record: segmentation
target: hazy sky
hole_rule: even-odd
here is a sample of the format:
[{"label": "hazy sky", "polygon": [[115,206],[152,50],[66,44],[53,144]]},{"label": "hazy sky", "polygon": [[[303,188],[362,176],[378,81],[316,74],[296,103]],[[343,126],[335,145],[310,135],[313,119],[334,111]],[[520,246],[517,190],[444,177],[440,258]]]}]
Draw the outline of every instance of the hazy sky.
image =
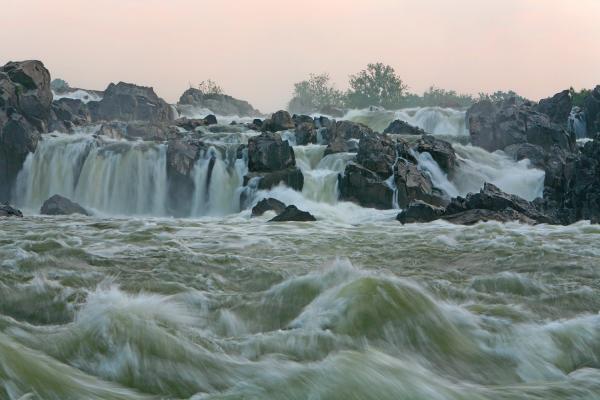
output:
[{"label": "hazy sky", "polygon": [[0,32],[0,61],[41,59],[54,76],[64,78],[73,86],[103,90],[109,82],[121,80],[154,87],[159,95],[173,103],[188,86],[208,78],[216,80],[229,94],[248,100],[264,112],[285,106],[291,95],[294,82],[304,79],[310,72],[329,72],[338,87],[345,88],[348,75],[361,69],[369,62],[381,61],[392,65],[412,90],[420,92],[432,85],[469,93],[502,89],[513,89],[535,100],[568,87],[592,87],[600,83],[600,0],[216,0],[0,0],[3,17]]}]

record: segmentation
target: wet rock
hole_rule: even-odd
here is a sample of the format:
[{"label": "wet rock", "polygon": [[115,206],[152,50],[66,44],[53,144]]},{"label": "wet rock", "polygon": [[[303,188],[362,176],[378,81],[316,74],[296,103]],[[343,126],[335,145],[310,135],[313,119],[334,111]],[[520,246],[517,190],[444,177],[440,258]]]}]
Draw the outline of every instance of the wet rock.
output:
[{"label": "wet rock", "polygon": [[198,109],[208,109],[218,115],[227,116],[250,117],[261,115],[260,111],[256,110],[251,104],[246,101],[240,100],[228,95],[222,94],[205,94],[197,88],[189,88],[183,93],[178,102],[177,107],[180,113],[192,115]]},{"label": "wet rock", "polygon": [[595,137],[600,131],[600,85],[597,85],[592,91],[584,100],[584,106],[586,115],[587,135],[589,137]]},{"label": "wet rock", "polygon": [[396,161],[397,155],[396,143],[387,135],[371,134],[365,135],[359,143],[356,161],[364,167],[374,172],[384,179],[390,177],[393,171],[393,166]]},{"label": "wet rock", "polygon": [[174,120],[174,114],[171,106],[157,96],[152,87],[143,87],[128,83],[120,82],[117,84],[111,83],[104,92],[103,98],[98,102],[93,102],[87,103],[92,115],[93,121],[111,121],[115,120],[128,121],[168,122]]},{"label": "wet rock", "polygon": [[328,143],[328,145],[325,151],[325,155],[343,152],[356,152],[358,149],[358,141],[367,136],[373,135],[374,133],[370,128],[365,125],[348,121],[337,121],[328,128],[326,128],[326,132],[322,132],[322,134]]},{"label": "wet rock", "polygon": [[295,167],[295,159],[293,150],[287,141],[282,140],[280,135],[276,133],[263,132],[261,135],[252,137],[248,140],[248,167],[250,172],[272,172]]},{"label": "wet rock", "polygon": [[78,204],[74,202],[69,199],[59,195],[54,195],[48,199],[44,202],[41,208],[40,213],[44,215],[69,215],[73,214],[90,215],[90,213]]},{"label": "wet rock", "polygon": [[312,221],[316,221],[316,218],[308,212],[300,210],[294,205],[291,205],[286,207],[284,211],[269,221],[270,222],[298,221],[305,222]]},{"label": "wet rock", "polygon": [[427,133],[422,129],[418,127],[413,126],[406,122],[401,120],[395,120],[390,123],[388,127],[385,129],[383,133],[388,134],[411,135],[424,135]]},{"label": "wet rock", "polygon": [[573,106],[571,95],[569,90],[564,90],[549,98],[542,99],[534,108],[538,111],[550,117],[551,122],[555,123],[562,126],[566,125]]},{"label": "wet rock", "polygon": [[414,200],[421,200],[436,205],[443,205],[447,203],[442,194],[434,189],[430,178],[414,164],[404,159],[399,159],[394,170],[394,180],[397,190],[397,203],[400,208],[405,208]]},{"label": "wet rock", "polygon": [[92,120],[91,114],[87,104],[77,99],[63,98],[52,102],[52,114],[51,114],[49,130],[52,131],[56,130],[61,131],[69,131],[74,127],[89,124]]},{"label": "wet rock", "polygon": [[207,150],[208,146],[204,142],[194,139],[185,138],[170,140],[167,145],[167,172],[169,188],[169,207],[174,216],[189,216],[191,209],[191,201],[195,188],[195,184],[193,178],[192,173],[197,161],[200,157],[202,152]]},{"label": "wet rock", "polygon": [[517,221],[523,223],[532,225],[536,224],[536,221],[517,211],[509,208],[498,211],[483,209],[478,209],[468,210],[454,214],[442,216],[442,218],[448,222],[459,225],[472,225],[481,222],[493,221],[502,222],[510,222]]},{"label": "wet rock", "polygon": [[284,184],[288,187],[301,192],[304,184],[304,177],[300,169],[293,167],[272,172],[252,172],[247,174],[244,178],[244,187],[254,178],[259,178],[257,186],[257,190],[268,190],[281,184]]},{"label": "wet rock", "polygon": [[272,198],[261,199],[252,209],[251,217],[255,217],[263,215],[266,211],[274,211],[278,215],[285,211],[286,205],[282,202],[276,199]]},{"label": "wet rock", "polygon": [[188,131],[193,131],[200,127],[206,126],[213,125],[217,124],[217,120],[215,116],[211,114],[204,118],[198,119],[193,119],[185,117],[180,118],[175,121],[175,126],[182,128]]},{"label": "wet rock", "polygon": [[444,172],[450,173],[455,169],[457,162],[457,158],[454,150],[451,144],[443,140],[440,140],[430,135],[425,135],[416,143],[416,149],[419,153],[428,152]]},{"label": "wet rock", "polygon": [[134,121],[130,122],[113,121],[102,124],[98,131],[98,134],[116,139],[140,140],[149,141],[165,141],[175,139],[180,136],[178,130],[173,126],[169,124],[157,122]]},{"label": "wet rock", "polygon": [[407,208],[398,214],[397,220],[403,224],[410,223],[424,223],[433,221],[439,219],[443,214],[445,210],[443,207],[438,207],[419,200],[411,201]]},{"label": "wet rock", "polygon": [[393,208],[394,202],[394,191],[387,182],[374,172],[356,163],[349,163],[346,167],[344,173],[339,179],[340,200],[349,201],[359,204],[364,207],[380,209],[389,209]]},{"label": "wet rock", "polygon": [[315,128],[314,122],[310,123],[304,122],[296,126],[295,131],[296,145],[304,145],[313,144],[317,142],[317,132]]},{"label": "wet rock", "polygon": [[287,111],[281,110],[273,114],[270,119],[264,120],[261,128],[266,131],[275,132],[286,130],[294,129],[295,125],[290,115]]},{"label": "wet rock", "polygon": [[23,215],[21,211],[7,204],[0,204],[0,217],[23,217]]}]

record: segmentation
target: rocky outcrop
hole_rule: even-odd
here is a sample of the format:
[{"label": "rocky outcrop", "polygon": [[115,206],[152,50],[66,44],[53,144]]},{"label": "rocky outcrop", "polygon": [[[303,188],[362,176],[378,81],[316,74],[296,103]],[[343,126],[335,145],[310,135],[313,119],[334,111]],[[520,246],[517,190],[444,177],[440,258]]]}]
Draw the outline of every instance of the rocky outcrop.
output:
[{"label": "rocky outcrop", "polygon": [[412,200],[421,200],[436,205],[442,205],[446,202],[441,192],[435,190],[429,176],[418,169],[417,165],[412,163],[405,159],[399,159],[395,166],[394,175],[394,182],[397,190],[396,195],[397,205],[401,208],[408,206]]},{"label": "rocky outcrop", "polygon": [[452,199],[445,209],[441,209],[416,202],[411,202],[409,206],[398,215],[397,219],[403,223],[416,222],[428,222],[440,218],[452,223],[468,225],[483,221],[498,221],[502,222],[517,221],[530,224],[547,223],[559,223],[553,217],[544,213],[533,203],[514,195],[505,193],[495,186],[486,182],[479,193],[469,193],[466,198],[458,197]]},{"label": "rocky outcrop", "polygon": [[23,215],[21,211],[7,204],[0,204],[0,217],[23,217]]},{"label": "rocky outcrop", "polygon": [[575,135],[566,131],[566,124],[560,125],[552,122],[549,116],[536,110],[533,103],[512,98],[499,103],[493,103],[487,100],[476,103],[467,111],[467,122],[473,144],[489,151],[502,150],[511,145],[527,143],[538,145],[548,151],[556,146],[567,151],[573,151],[575,147]]},{"label": "rocky outcrop", "polygon": [[199,119],[195,118],[194,119],[190,118],[183,117],[176,120],[174,124],[176,126],[186,130],[187,131],[193,131],[200,127],[214,125],[218,123],[216,116],[213,115],[209,115],[204,118]]},{"label": "rocky outcrop", "polygon": [[291,167],[286,169],[270,172],[249,172],[244,178],[244,186],[247,186],[253,178],[259,178],[256,189],[261,190],[268,190],[281,184],[284,184],[288,187],[298,191],[302,191],[304,183],[304,177],[301,170],[295,167]]},{"label": "rocky outcrop", "polygon": [[303,222],[316,221],[316,218],[308,212],[300,210],[294,205],[291,205],[286,207],[284,211],[269,221],[270,222],[298,221]]},{"label": "rocky outcrop", "polygon": [[41,208],[40,213],[44,215],[69,215],[73,214],[90,215],[90,213],[78,204],[74,202],[69,199],[59,195],[54,195],[48,199],[44,202]]},{"label": "rocky outcrop", "polygon": [[188,216],[191,210],[191,201],[195,187],[192,172],[197,161],[200,157],[202,152],[208,149],[204,142],[194,139],[184,138],[169,141],[167,146],[167,173],[169,185],[169,207],[175,216]]},{"label": "rocky outcrop", "polygon": [[380,209],[391,209],[394,205],[394,191],[387,182],[374,172],[356,163],[349,163],[346,167],[344,174],[339,177],[339,182],[340,200],[349,201],[356,203],[364,207]]},{"label": "rocky outcrop", "polygon": [[266,211],[274,211],[278,215],[285,211],[286,205],[282,202],[276,199],[272,198],[261,199],[252,209],[251,214],[252,217],[262,216]]},{"label": "rocky outcrop", "polygon": [[92,120],[91,114],[87,104],[78,99],[63,98],[53,101],[50,122],[49,131],[53,131],[56,130],[69,132],[75,127],[89,124]]},{"label": "rocky outcrop", "polygon": [[263,121],[260,128],[264,131],[276,132],[286,130],[294,129],[295,125],[294,121],[291,116],[287,111],[281,110],[273,114],[270,118]]},{"label": "rocky outcrop", "polygon": [[246,101],[240,100],[228,95],[222,94],[205,94],[197,88],[189,88],[181,96],[177,105],[178,110],[183,114],[195,114],[195,109],[208,109],[218,115],[227,116],[250,117],[261,115],[260,111],[253,108],[251,104]]},{"label": "rocky outcrop", "polygon": [[175,139],[180,136],[178,129],[170,124],[155,122],[133,121],[131,122],[113,121],[102,124],[97,133],[97,134],[109,137],[115,139],[140,140],[149,141],[165,141]]},{"label": "rocky outcrop", "polygon": [[174,114],[171,106],[158,96],[151,87],[143,87],[128,83],[120,82],[117,84],[111,83],[104,92],[103,98],[98,102],[89,102],[88,104],[94,121],[113,121],[115,120],[124,121],[168,122],[174,120]]},{"label": "rocky outcrop", "polygon": [[328,143],[328,145],[325,151],[325,155],[343,152],[354,152],[358,151],[358,143],[363,137],[367,137],[375,133],[368,127],[362,124],[349,121],[338,121],[334,123],[331,123],[329,127],[324,129],[322,133]]},{"label": "rocky outcrop", "polygon": [[538,111],[550,117],[550,121],[561,126],[565,126],[566,125],[573,106],[572,98],[569,90],[565,90],[560,92],[549,98],[542,99],[534,108]]},{"label": "rocky outcrop", "polygon": [[40,61],[24,61],[22,62],[10,62],[0,68],[0,201],[8,201],[17,175],[20,170],[27,155],[36,149],[41,133],[47,132],[52,110],[52,93],[50,87],[50,74]]},{"label": "rocky outcrop", "polygon": [[263,132],[261,135],[252,137],[248,140],[248,167],[250,172],[272,172],[289,168],[295,167],[295,159],[293,150],[287,141],[282,140],[280,135],[276,133]]},{"label": "rocky outcrop", "polygon": [[418,127],[413,126],[406,122],[401,120],[393,120],[389,125],[384,131],[383,133],[388,134],[411,135],[424,135],[427,133],[422,129]]},{"label": "rocky outcrop", "polygon": [[589,137],[594,137],[600,133],[600,85],[597,85],[592,91],[584,100],[584,105],[586,117],[587,135]]},{"label": "rocky outcrop", "polygon": [[415,148],[418,153],[426,152],[430,154],[444,172],[449,173],[453,172],[457,164],[457,159],[456,154],[451,144],[443,140],[436,139],[434,136],[428,135],[423,135],[421,139],[417,143]]}]

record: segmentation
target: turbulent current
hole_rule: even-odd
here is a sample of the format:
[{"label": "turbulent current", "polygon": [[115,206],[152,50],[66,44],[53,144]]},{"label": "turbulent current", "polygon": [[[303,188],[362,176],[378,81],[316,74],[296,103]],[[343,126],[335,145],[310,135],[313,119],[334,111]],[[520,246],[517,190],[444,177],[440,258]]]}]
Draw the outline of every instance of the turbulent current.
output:
[{"label": "turbulent current", "polygon": [[[598,226],[583,222],[568,227],[489,222],[467,227],[440,222],[402,226],[394,220],[398,210],[376,211],[338,200],[337,177],[355,154],[343,153],[324,156],[325,145],[294,146],[295,160],[305,179],[302,193],[282,186],[253,193],[252,202],[270,196],[314,214],[318,222],[269,224],[272,212],[253,219],[239,201],[247,166],[234,149],[252,133],[213,134],[213,141],[194,166],[191,175],[196,185],[188,218],[170,218],[166,153],[165,144],[100,139],[87,134],[47,136],[20,172],[15,198],[28,217],[0,221],[0,399],[337,399],[484,400],[600,399],[600,307]],[[485,181],[531,200],[541,195],[544,173],[505,155],[454,142],[460,165],[452,178],[445,175],[428,153],[419,154],[418,162],[437,188],[454,197],[478,190]],[[36,215],[43,200],[59,193],[94,211],[95,216],[48,217]],[[420,127],[438,120],[440,135],[462,137],[464,127],[449,110],[405,111]],[[383,123],[366,111],[356,115]]]}]

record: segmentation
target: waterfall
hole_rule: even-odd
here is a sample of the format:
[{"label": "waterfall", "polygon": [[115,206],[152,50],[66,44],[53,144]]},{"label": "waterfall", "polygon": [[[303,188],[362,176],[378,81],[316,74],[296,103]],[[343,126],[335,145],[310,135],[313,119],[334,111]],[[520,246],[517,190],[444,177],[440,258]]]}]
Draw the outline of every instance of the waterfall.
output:
[{"label": "waterfall", "polygon": [[447,174],[442,170],[436,161],[432,158],[431,154],[427,152],[414,154],[418,162],[419,169],[426,172],[429,176],[432,182],[433,186],[443,191],[447,195],[452,198],[458,196],[460,193],[453,183],[449,181]]},{"label": "waterfall", "polygon": [[230,146],[222,149],[212,146],[202,153],[192,172],[195,188],[192,200],[192,217],[207,216],[220,216],[240,212],[240,195],[242,190],[243,178],[247,171],[247,163],[242,159],[235,159],[235,150],[237,146]]},{"label": "waterfall", "polygon": [[574,106],[571,111],[568,120],[568,127],[570,131],[575,133],[577,139],[582,139],[587,137],[587,125],[585,112],[580,107]]},{"label": "waterfall", "polygon": [[338,198],[338,175],[344,171],[347,164],[350,160],[354,158],[355,154],[351,153],[339,153],[323,156],[326,146],[322,145],[309,145],[305,146],[294,146],[294,152],[297,165],[302,171],[304,178],[304,183],[302,194],[308,199],[315,201],[333,204],[337,202]]},{"label": "waterfall", "polygon": [[37,211],[45,200],[55,194],[59,194],[79,203],[83,206],[104,213],[122,215],[164,215],[167,190],[166,157],[166,145],[140,142],[112,141],[96,139],[90,136],[74,135],[59,135],[55,138],[45,138],[39,145],[35,153],[29,155],[17,179],[16,202],[24,208]]}]

